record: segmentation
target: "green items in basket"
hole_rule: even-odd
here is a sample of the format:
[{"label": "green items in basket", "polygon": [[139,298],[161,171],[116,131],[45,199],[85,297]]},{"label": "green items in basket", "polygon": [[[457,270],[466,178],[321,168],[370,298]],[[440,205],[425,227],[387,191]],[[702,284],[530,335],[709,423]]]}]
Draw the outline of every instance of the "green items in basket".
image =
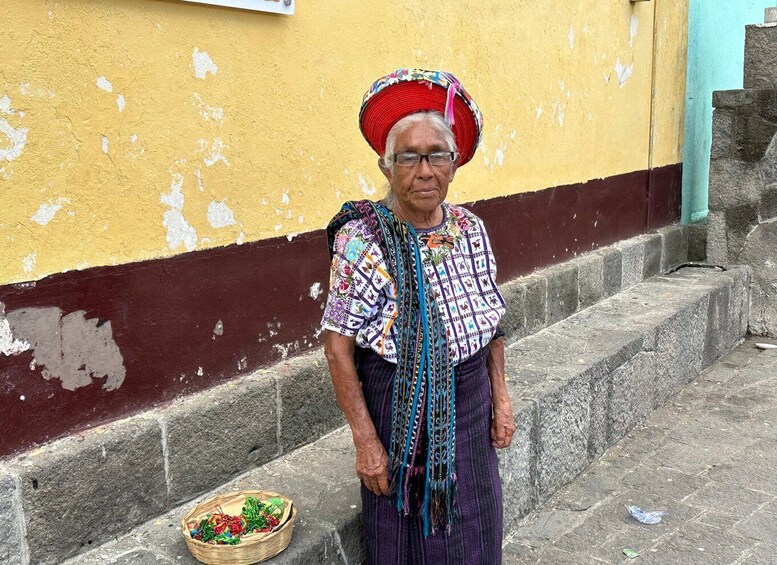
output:
[{"label": "green items in basket", "polygon": [[242,510],[242,515],[246,518],[248,531],[269,531],[279,524],[284,512],[284,501],[279,498],[270,498],[264,503],[253,497],[248,496]]},{"label": "green items in basket", "polygon": [[263,502],[254,497],[248,496],[245,500],[241,514],[237,516],[232,516],[219,511],[209,514],[199,522],[195,528],[190,529],[190,534],[192,538],[206,543],[218,545],[232,545],[240,543],[241,536],[256,532],[269,532],[279,525],[284,513],[285,503],[281,498],[270,498]]}]

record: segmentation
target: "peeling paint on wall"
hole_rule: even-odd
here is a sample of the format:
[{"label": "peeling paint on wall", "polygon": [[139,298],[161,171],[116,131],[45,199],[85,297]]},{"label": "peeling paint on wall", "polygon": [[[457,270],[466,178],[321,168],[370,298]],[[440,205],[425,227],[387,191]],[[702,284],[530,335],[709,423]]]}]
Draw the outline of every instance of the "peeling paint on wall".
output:
[{"label": "peeling paint on wall", "polygon": [[196,101],[195,105],[198,107],[201,117],[207,121],[209,120],[213,120],[217,122],[222,122],[224,118],[224,112],[223,108],[211,106],[206,103],[199,94],[195,92],[193,95]]},{"label": "peeling paint on wall", "polygon": [[362,193],[368,196],[373,195],[377,192],[375,185],[367,180],[362,174],[358,174],[358,182]]},{"label": "peeling paint on wall", "polygon": [[310,288],[309,296],[314,300],[317,300],[322,293],[323,291],[320,282],[315,282]]},{"label": "peeling paint on wall", "polygon": [[621,88],[627,83],[633,72],[633,64],[624,65],[620,62],[620,58],[616,60],[615,71],[619,80],[619,85]]},{"label": "peeling paint on wall", "polygon": [[218,320],[213,330],[213,335],[212,339],[214,339],[214,341],[217,336],[222,336],[224,332],[224,325],[222,321],[223,320]]},{"label": "peeling paint on wall", "polygon": [[22,95],[27,96],[32,96],[53,98],[55,95],[55,91],[45,88],[37,88],[31,87],[30,82],[26,82],[19,85],[19,91]]},{"label": "peeling paint on wall", "polygon": [[54,201],[50,201],[47,203],[41,204],[38,210],[30,219],[35,222],[41,225],[47,225],[54,217],[64,204],[70,202],[68,198],[61,197]]},{"label": "peeling paint on wall", "polygon": [[96,79],[96,84],[98,88],[106,92],[112,92],[113,88],[112,84],[105,76],[101,76]]},{"label": "peeling paint on wall", "polygon": [[196,47],[193,49],[192,62],[196,78],[205,79],[208,73],[215,75],[218,70],[218,66],[213,61],[207,52],[201,51]]},{"label": "peeling paint on wall", "polygon": [[495,164],[501,168],[504,164],[504,151],[506,148],[506,144],[503,145],[496,149],[495,157],[494,160]]},{"label": "peeling paint on wall", "polygon": [[208,206],[207,217],[208,221],[213,228],[222,228],[237,223],[232,210],[228,206],[225,201],[218,202],[213,200]]},{"label": "peeling paint on wall", "polygon": [[202,174],[200,169],[195,169],[194,174],[197,180],[198,189],[200,192],[204,192],[204,186],[202,178]]},{"label": "peeling paint on wall", "polygon": [[29,275],[34,271],[36,265],[37,259],[37,252],[32,252],[22,258],[22,264],[24,272]]},{"label": "peeling paint on wall", "polygon": [[5,308],[4,304],[0,302],[0,354],[7,356],[17,355],[30,349],[30,344],[14,337],[10,324],[5,315]]},{"label": "peeling paint on wall", "polygon": [[198,139],[198,146],[201,152],[205,155],[210,148],[210,154],[204,157],[203,161],[206,167],[210,167],[220,161],[224,163],[228,168],[230,164],[223,154],[223,152],[225,145],[220,138],[215,138],[209,146],[207,140],[203,139]]},{"label": "peeling paint on wall", "polygon": [[633,43],[638,33],[639,21],[636,15],[632,15],[630,21],[630,47],[633,47]]},{"label": "peeling paint on wall", "polygon": [[111,322],[100,319],[86,319],[86,311],[77,311],[63,316],[59,307],[41,307],[13,310],[7,313],[6,318],[15,337],[28,343],[29,349],[33,351],[34,361],[30,368],[43,367],[42,374],[46,380],[55,379],[61,380],[63,388],[71,391],[92,384],[93,379],[105,379],[102,388],[108,391],[117,390],[122,384],[126,374],[123,357],[113,338]]},{"label": "peeling paint on wall", "polygon": [[[6,118],[0,117],[0,131],[7,139],[11,146],[0,148],[0,164],[4,161],[10,162],[18,158],[22,153],[26,144],[29,128],[13,127]],[[11,99],[5,94],[0,100],[0,113],[8,116],[12,116],[18,113],[11,108]],[[0,166],[0,172],[8,179],[8,173]],[[19,112],[19,118],[23,117],[23,113]],[[2,143],[3,147],[7,143]]]},{"label": "peeling paint on wall", "polygon": [[5,94],[0,100],[0,113],[11,115],[16,112],[11,108],[11,102],[10,98]]},{"label": "peeling paint on wall", "polygon": [[[273,345],[273,349],[277,350],[283,360],[287,359],[290,352],[296,349],[293,343],[287,344],[277,344]],[[298,342],[297,347],[298,349]]]},{"label": "peeling paint on wall", "polygon": [[196,248],[197,234],[195,230],[185,219],[183,215],[184,196],[182,190],[184,178],[180,173],[174,173],[168,194],[162,194],[160,200],[171,208],[164,212],[163,221],[163,226],[167,229],[166,239],[170,249],[175,250],[183,244],[188,252]]},{"label": "peeling paint on wall", "polygon": [[553,111],[553,115],[559,126],[559,127],[563,127],[565,123],[565,112],[566,106],[564,103],[557,101],[553,101],[552,107]]},{"label": "peeling paint on wall", "polygon": [[118,95],[118,96],[116,101],[118,109],[119,112],[123,112],[126,106],[126,102],[125,98],[123,94]]},{"label": "peeling paint on wall", "polygon": [[107,155],[108,153],[109,155],[109,139],[106,135],[101,135],[101,148],[103,153]]}]

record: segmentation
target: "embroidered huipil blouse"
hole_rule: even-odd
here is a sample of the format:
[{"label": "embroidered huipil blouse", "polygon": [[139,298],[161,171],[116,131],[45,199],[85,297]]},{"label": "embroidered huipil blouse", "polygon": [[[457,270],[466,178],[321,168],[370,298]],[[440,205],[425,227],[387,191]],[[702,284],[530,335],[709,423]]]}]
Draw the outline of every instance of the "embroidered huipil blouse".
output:
[{"label": "embroidered huipil blouse", "polygon": [[[442,203],[444,218],[440,225],[429,229],[417,229],[422,251],[425,273],[432,286],[438,307],[446,328],[452,362],[456,364],[468,358],[489,343],[505,310],[505,303],[496,286],[496,264],[484,225],[478,217],[460,206]],[[330,289],[322,321],[322,328],[347,336],[356,336],[356,345],[372,349],[389,362],[397,363],[395,330],[397,287],[389,275],[380,247],[372,239],[366,225],[360,220],[353,220],[344,225],[336,234],[330,277]]]}]

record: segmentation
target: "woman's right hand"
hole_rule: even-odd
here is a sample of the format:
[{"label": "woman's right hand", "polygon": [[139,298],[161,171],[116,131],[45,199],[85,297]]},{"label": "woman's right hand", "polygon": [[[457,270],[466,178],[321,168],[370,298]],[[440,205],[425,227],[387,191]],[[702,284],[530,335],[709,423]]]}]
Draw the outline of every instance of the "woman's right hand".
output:
[{"label": "woman's right hand", "polygon": [[359,441],[354,441],[356,452],[356,474],[368,490],[377,495],[387,496],[390,494],[388,468],[388,456],[384,447],[377,436],[367,440]]},{"label": "woman's right hand", "polygon": [[354,361],[355,337],[341,335],[327,329],[324,348],[338,404],[342,410],[350,426],[356,450],[356,473],[367,489],[377,495],[389,495],[388,455],[377,434],[366,404]]}]

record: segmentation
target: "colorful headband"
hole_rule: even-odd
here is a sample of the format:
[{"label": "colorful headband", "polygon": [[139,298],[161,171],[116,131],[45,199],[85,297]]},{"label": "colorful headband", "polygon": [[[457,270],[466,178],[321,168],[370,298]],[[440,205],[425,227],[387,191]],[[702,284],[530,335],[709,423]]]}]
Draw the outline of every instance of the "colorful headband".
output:
[{"label": "colorful headband", "polygon": [[474,101],[461,84],[451,73],[418,69],[400,69],[374,82],[364,96],[359,116],[360,128],[365,138],[373,149],[382,156],[385,150],[386,140],[389,131],[398,120],[410,114],[421,111],[440,111],[453,132],[460,155],[459,166],[464,165],[473,157],[481,138],[483,121],[481,112]]}]

